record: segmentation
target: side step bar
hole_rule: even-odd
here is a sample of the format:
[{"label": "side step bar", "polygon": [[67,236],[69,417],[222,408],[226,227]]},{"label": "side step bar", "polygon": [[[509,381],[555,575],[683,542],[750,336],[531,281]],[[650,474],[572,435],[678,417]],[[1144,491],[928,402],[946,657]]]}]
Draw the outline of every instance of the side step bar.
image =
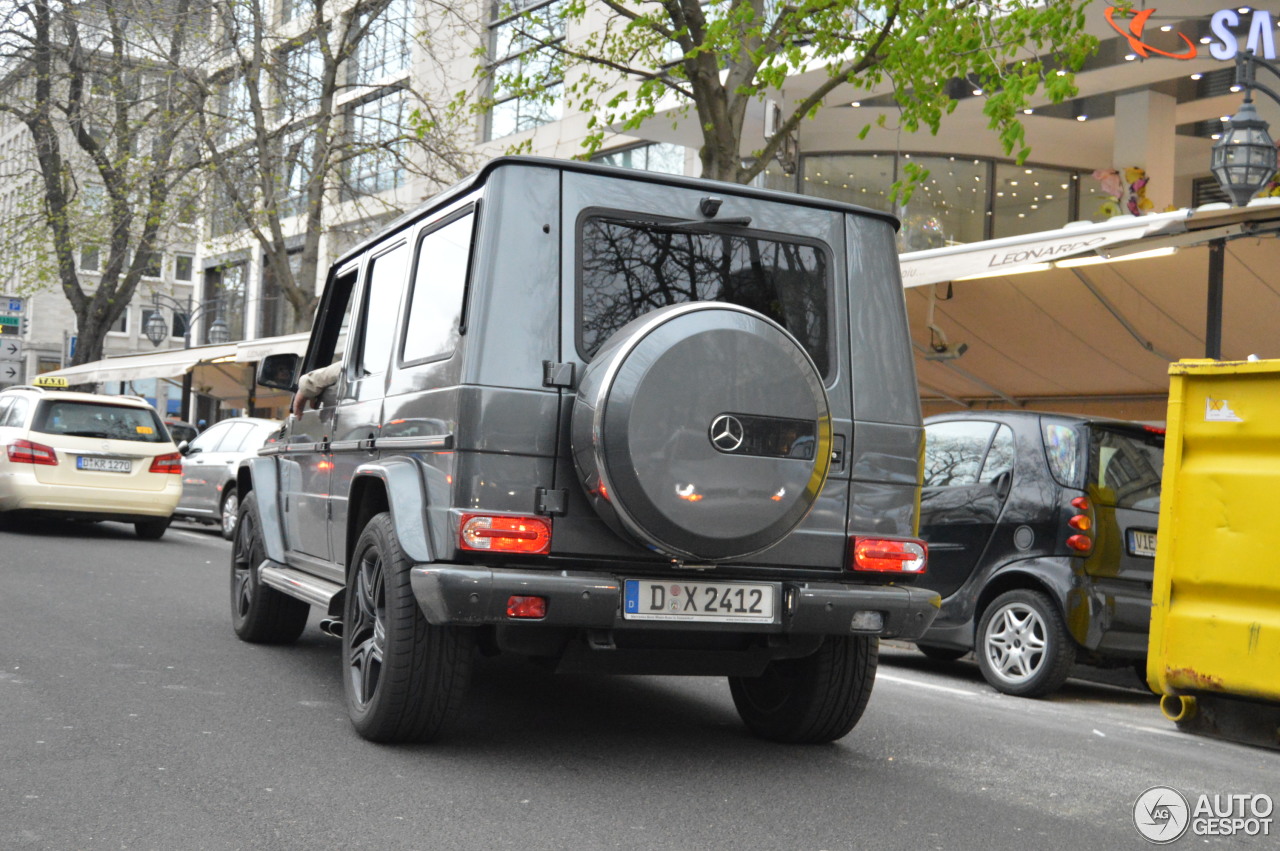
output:
[{"label": "side step bar", "polygon": [[269,560],[264,560],[258,569],[259,580],[266,585],[322,609],[325,613],[334,614],[331,610],[334,601],[344,590],[343,586],[299,571]]}]

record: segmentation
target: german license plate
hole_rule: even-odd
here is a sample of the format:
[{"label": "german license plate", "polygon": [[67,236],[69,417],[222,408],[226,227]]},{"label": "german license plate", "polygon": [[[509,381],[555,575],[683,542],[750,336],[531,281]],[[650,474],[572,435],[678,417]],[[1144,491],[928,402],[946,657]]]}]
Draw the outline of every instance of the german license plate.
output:
[{"label": "german license plate", "polygon": [[772,584],[638,580],[626,580],[624,584],[624,620],[643,620],[717,622],[771,623],[775,620],[777,588]]},{"label": "german license plate", "polygon": [[131,459],[109,458],[86,456],[77,456],[77,468],[83,470],[130,473],[132,465]]},{"label": "german license plate", "polygon": [[1156,553],[1157,534],[1153,531],[1131,529],[1127,531],[1128,539],[1128,548],[1131,555],[1154,558]]}]

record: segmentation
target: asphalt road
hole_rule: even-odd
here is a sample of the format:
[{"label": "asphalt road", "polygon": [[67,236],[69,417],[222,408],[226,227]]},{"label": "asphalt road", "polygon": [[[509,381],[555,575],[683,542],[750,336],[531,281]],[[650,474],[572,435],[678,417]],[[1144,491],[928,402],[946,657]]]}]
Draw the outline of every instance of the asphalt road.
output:
[{"label": "asphalt road", "polygon": [[[851,735],[831,746],[789,747],[760,742],[744,733],[722,679],[557,677],[512,660],[484,660],[478,667],[464,722],[446,742],[427,746],[374,746],[353,734],[342,705],[338,643],[310,625],[296,646],[275,649],[241,643],[228,626],[227,545],[208,528],[176,525],[160,542],[139,542],[128,526],[106,523],[86,526],[48,525],[0,533],[0,849],[307,849],[1090,849],[1150,848],[1133,827],[1133,803],[1151,785],[1170,785],[1190,796],[1264,793],[1280,801],[1280,752],[1181,734],[1160,716],[1153,697],[1117,674],[1111,684],[1074,679],[1052,700],[1028,701],[998,695],[985,686],[972,663],[937,665],[905,646],[886,646],[870,707]],[[1187,838],[1172,846],[1276,847],[1276,838]]]}]

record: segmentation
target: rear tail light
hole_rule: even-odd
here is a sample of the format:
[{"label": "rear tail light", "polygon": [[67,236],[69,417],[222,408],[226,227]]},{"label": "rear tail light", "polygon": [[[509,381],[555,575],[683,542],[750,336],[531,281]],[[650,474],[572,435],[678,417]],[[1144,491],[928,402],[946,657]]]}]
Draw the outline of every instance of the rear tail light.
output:
[{"label": "rear tail light", "polygon": [[8,460],[13,463],[21,463],[56,466],[58,463],[54,448],[45,445],[20,439],[12,442],[6,447]]},{"label": "rear tail light", "polygon": [[539,517],[506,515],[464,514],[461,518],[459,533],[459,546],[464,550],[525,554],[544,554],[550,551],[551,525],[548,519]]},{"label": "rear tail light", "polygon": [[1070,517],[1067,522],[1069,534],[1065,542],[1068,548],[1080,554],[1087,554],[1092,551],[1094,544],[1093,538],[1088,533],[1093,527],[1092,504],[1087,496],[1077,496],[1071,500],[1070,505],[1078,512]]},{"label": "rear tail light", "polygon": [[153,473],[172,474],[182,475],[182,455],[179,453],[170,453],[162,455],[156,456],[150,465],[149,472]]},{"label": "rear tail light", "polygon": [[927,546],[921,541],[910,539],[892,539],[861,537],[854,536],[851,540],[850,569],[859,572],[897,573],[917,575],[925,573],[927,562]]}]

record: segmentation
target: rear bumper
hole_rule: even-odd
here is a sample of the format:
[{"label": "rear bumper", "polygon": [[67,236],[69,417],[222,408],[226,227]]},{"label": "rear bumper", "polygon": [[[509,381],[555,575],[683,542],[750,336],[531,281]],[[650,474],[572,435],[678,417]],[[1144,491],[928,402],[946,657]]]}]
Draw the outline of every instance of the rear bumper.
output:
[{"label": "rear bumper", "polygon": [[[429,622],[436,625],[476,625],[514,623],[596,629],[714,629],[741,632],[830,635],[867,634],[912,640],[921,637],[937,614],[940,598],[934,591],[900,586],[875,586],[803,581],[781,581],[781,611],[773,623],[761,624],[632,621],[622,618],[622,579],[596,572],[548,571],[438,564],[415,567],[410,573],[413,592]],[[538,596],[547,599],[547,617],[535,621],[509,618],[506,611],[510,596]],[[878,629],[853,629],[855,613],[879,612],[881,625]]]},{"label": "rear bumper", "polygon": [[160,489],[151,491],[103,488],[41,483],[30,476],[3,472],[0,476],[0,511],[35,511],[109,519],[113,517],[167,517],[172,514],[182,494],[181,478],[175,475]]}]

